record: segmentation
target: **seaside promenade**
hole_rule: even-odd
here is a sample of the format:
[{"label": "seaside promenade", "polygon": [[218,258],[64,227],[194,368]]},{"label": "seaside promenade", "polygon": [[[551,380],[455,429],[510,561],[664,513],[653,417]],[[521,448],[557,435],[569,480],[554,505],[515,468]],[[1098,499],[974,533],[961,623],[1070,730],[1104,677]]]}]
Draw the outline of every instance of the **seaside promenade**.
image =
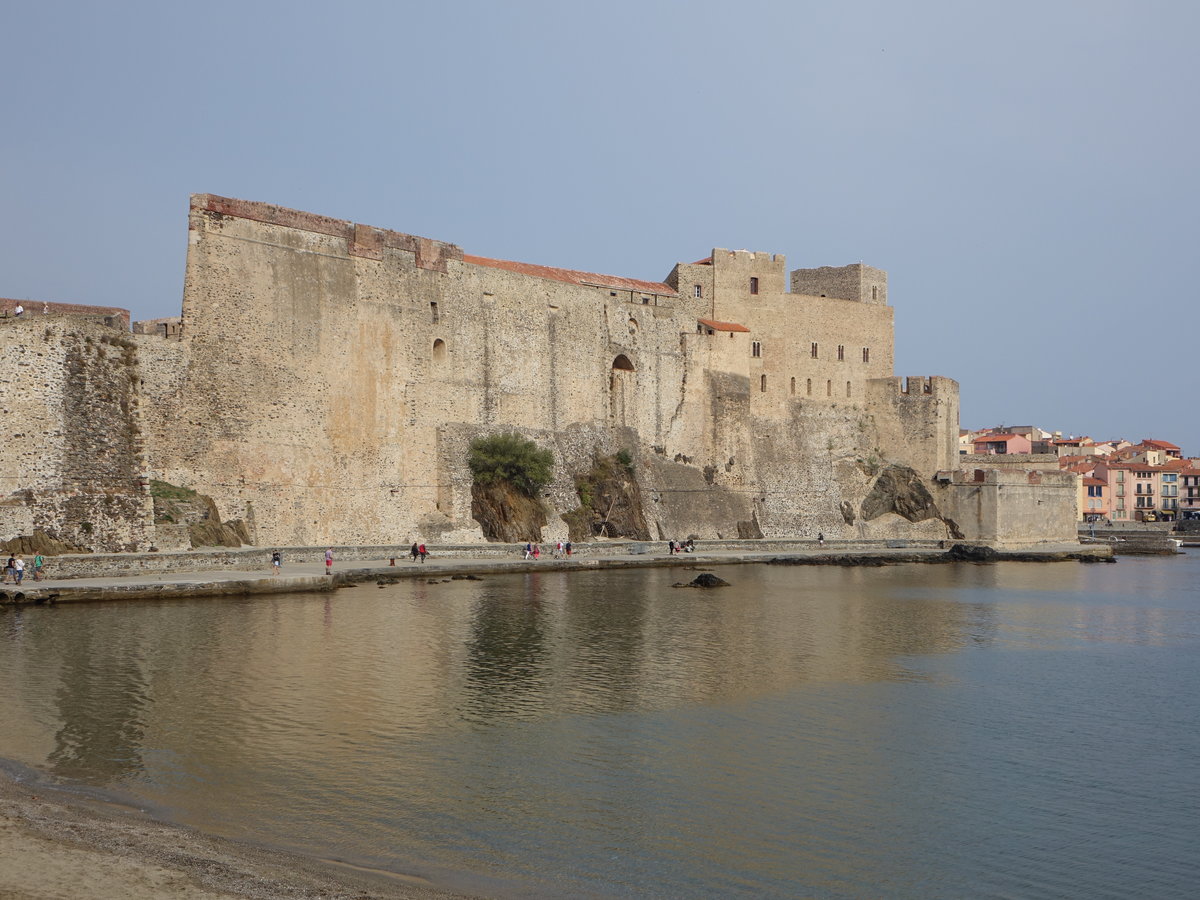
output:
[{"label": "seaside promenade", "polygon": [[1112,548],[1071,543],[1047,544],[1016,550],[993,550],[948,542],[891,542],[732,541],[700,546],[697,552],[670,554],[665,542],[613,542],[577,544],[571,557],[557,558],[546,552],[537,560],[525,560],[519,545],[480,545],[432,546],[425,562],[414,561],[402,548],[334,548],[335,561],[330,574],[325,574],[324,548],[286,548],[280,574],[272,574],[268,547],[206,553],[73,555],[49,559],[44,580],[0,585],[0,602],[25,604],[329,591],[356,584],[414,579],[442,579],[531,572],[582,572],[619,568],[674,567],[687,570],[756,563],[795,565],[883,566],[913,563],[1096,560],[1111,559]]}]

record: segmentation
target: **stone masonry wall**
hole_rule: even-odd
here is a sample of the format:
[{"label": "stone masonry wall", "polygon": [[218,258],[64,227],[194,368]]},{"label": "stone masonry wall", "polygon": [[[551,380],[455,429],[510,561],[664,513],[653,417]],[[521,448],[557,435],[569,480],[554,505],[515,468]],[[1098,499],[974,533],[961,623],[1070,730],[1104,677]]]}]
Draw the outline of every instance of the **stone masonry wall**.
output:
[{"label": "stone masonry wall", "polygon": [[138,354],[136,347],[124,332],[80,318],[35,315],[4,321],[0,328],[0,394],[11,437],[0,445],[0,536],[6,539],[41,529],[52,537],[76,546],[106,550],[147,549],[154,540],[152,505],[144,481],[144,437],[140,415]]},{"label": "stone masonry wall", "polygon": [[[147,357],[145,385],[154,477],[213,495],[223,518],[247,518],[261,543],[309,544],[393,540],[478,540],[464,451],[474,435],[515,430],[554,450],[560,466],[547,497],[553,509],[547,540],[566,530],[558,517],[575,506],[572,474],[589,468],[594,453],[630,449],[641,462],[646,519],[653,528],[704,535],[787,534],[821,525],[827,535],[912,534],[909,522],[848,523],[841,509],[858,504],[871,481],[854,459],[934,460],[957,427],[956,385],[939,385],[940,409],[921,402],[875,404],[868,387],[892,366],[892,309],[884,304],[787,294],[783,255],[714,250],[712,263],[677,266],[670,280],[682,290],[554,278],[534,267],[475,260],[451,245],[275,207],[198,195],[193,201],[180,341],[138,335],[161,346]],[[749,331],[697,334],[697,318],[739,321]]]}]

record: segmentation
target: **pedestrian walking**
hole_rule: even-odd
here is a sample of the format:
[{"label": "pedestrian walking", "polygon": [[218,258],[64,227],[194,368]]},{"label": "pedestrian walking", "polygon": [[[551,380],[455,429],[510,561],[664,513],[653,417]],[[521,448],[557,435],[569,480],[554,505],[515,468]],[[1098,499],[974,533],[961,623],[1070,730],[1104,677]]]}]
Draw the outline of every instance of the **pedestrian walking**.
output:
[{"label": "pedestrian walking", "polygon": [[533,546],[533,557],[535,561],[540,560],[540,543],[535,543]]},{"label": "pedestrian walking", "polygon": [[570,540],[565,542],[565,553],[568,558],[572,555],[572,544]]},{"label": "pedestrian walking", "polygon": [[413,562],[416,562],[419,555],[419,549],[418,545],[415,541],[410,548],[410,555]]},{"label": "pedestrian walking", "polygon": [[533,547],[531,542],[527,542],[524,548],[524,559],[527,560],[531,559],[533,556]]},{"label": "pedestrian walking", "polygon": [[45,563],[44,556],[39,553],[34,556],[33,563],[33,577],[35,581],[42,581],[41,574]]},{"label": "pedestrian walking", "polygon": [[428,555],[428,552],[425,544],[421,543],[418,548],[418,553],[420,557],[420,561],[424,563]]},{"label": "pedestrian walking", "polygon": [[15,578],[15,558],[11,554],[5,565],[3,583],[11,583]]},{"label": "pedestrian walking", "polygon": [[273,572],[273,576],[279,575],[281,570],[281,551],[276,550],[271,553],[271,563]]},{"label": "pedestrian walking", "polygon": [[824,546],[825,540],[823,533],[819,532],[817,538],[819,546]]},{"label": "pedestrian walking", "polygon": [[562,540],[557,541],[553,555],[555,559],[560,559],[563,557],[564,549],[564,544]]},{"label": "pedestrian walking", "polygon": [[325,566],[327,575],[332,575],[333,553],[332,548],[328,548],[325,552]]},{"label": "pedestrian walking", "polygon": [[14,564],[14,569],[16,582],[19,586],[23,581],[25,564],[21,556],[18,554],[15,559]]}]

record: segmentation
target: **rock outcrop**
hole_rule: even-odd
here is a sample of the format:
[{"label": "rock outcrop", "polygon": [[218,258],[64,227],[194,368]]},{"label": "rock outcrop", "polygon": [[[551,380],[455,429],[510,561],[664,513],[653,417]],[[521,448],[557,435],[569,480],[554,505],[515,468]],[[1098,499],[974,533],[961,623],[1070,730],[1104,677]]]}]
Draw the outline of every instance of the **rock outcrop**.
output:
[{"label": "rock outcrop", "polygon": [[916,471],[906,466],[892,464],[881,471],[861,505],[860,510],[862,518],[869,521],[888,513],[893,513],[911,522],[918,522],[930,519],[942,519],[942,515],[929,491]]},{"label": "rock outcrop", "polygon": [[539,499],[530,497],[506,482],[498,481],[487,485],[473,484],[472,489],[472,515],[488,541],[512,543],[535,541],[541,541],[541,529],[546,525],[547,519],[544,505]]},{"label": "rock outcrop", "polygon": [[651,540],[650,532],[642,511],[642,496],[631,462],[619,455],[597,457],[590,471],[576,476],[575,483],[580,506],[562,516],[568,527],[570,539],[574,542],[591,540],[597,537],[626,538],[637,540]]}]

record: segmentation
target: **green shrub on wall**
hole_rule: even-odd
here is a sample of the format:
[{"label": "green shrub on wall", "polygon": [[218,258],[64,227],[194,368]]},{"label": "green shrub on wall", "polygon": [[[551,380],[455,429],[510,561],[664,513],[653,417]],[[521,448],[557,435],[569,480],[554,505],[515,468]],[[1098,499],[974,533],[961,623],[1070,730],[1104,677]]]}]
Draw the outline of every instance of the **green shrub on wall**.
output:
[{"label": "green shrub on wall", "polygon": [[550,450],[541,448],[534,442],[513,433],[502,433],[474,439],[469,446],[468,462],[476,484],[485,485],[506,481],[528,496],[534,497],[552,480],[553,466],[553,455]]}]

